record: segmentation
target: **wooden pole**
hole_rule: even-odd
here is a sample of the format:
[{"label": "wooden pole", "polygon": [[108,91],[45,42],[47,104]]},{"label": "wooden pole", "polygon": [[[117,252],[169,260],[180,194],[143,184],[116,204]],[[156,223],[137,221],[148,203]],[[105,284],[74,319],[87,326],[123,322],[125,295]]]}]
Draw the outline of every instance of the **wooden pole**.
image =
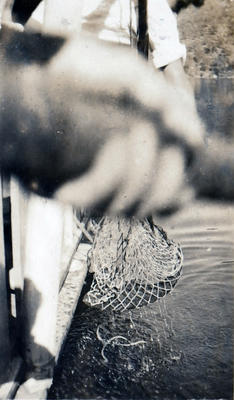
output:
[{"label": "wooden pole", "polygon": [[148,32],[147,11],[147,0],[138,0],[138,37],[137,46],[138,50],[144,57],[148,58],[148,54],[149,40]]},{"label": "wooden pole", "polygon": [[23,341],[24,357],[29,365],[37,366],[41,366],[47,363],[55,356],[56,346],[56,327],[57,309],[60,275],[61,254],[63,231],[63,209],[61,205],[51,200],[43,199],[35,195],[31,195],[29,199],[27,216],[26,233],[25,231],[26,239],[24,273],[24,288],[22,314],[22,335]]}]

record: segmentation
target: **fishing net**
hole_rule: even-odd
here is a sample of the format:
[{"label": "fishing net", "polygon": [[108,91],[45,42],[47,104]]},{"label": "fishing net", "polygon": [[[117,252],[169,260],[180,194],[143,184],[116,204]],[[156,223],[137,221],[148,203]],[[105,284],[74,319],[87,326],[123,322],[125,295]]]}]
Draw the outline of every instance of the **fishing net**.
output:
[{"label": "fishing net", "polygon": [[103,310],[108,308],[117,311],[123,311],[128,309],[137,308],[147,305],[154,302],[163,297],[173,289],[181,275],[183,256],[180,247],[173,241],[168,239],[167,234],[160,228],[146,220],[139,220],[135,218],[127,219],[118,217],[114,218],[104,217],[97,226],[91,250],[89,256],[89,272],[94,274],[92,283],[89,291],[84,298],[84,302],[90,306],[95,306]]}]

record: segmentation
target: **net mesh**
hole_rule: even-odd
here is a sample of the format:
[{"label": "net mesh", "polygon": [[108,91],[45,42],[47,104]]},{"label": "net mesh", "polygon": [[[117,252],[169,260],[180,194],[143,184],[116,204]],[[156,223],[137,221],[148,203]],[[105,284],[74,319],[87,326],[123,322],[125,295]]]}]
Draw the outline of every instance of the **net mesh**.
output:
[{"label": "net mesh", "polygon": [[97,226],[92,247],[89,256],[89,272],[94,273],[93,280],[89,291],[84,298],[84,302],[90,306],[95,306],[104,310],[108,308],[117,311],[123,311],[128,309],[137,308],[147,305],[154,302],[163,297],[173,289],[181,275],[183,257],[181,249],[174,241],[168,239],[167,235],[163,230],[146,219],[144,220],[104,217]]}]

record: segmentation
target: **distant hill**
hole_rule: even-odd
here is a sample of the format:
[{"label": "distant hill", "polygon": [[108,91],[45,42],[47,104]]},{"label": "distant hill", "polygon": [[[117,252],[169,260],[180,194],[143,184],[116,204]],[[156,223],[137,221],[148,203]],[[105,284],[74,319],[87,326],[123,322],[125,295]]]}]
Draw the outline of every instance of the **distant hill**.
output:
[{"label": "distant hill", "polygon": [[194,77],[200,76],[205,77],[230,77],[234,78],[234,0],[205,0],[205,4],[200,9],[191,6],[181,12],[178,17],[178,21],[181,41],[185,43],[187,47],[187,55],[186,70],[188,74]]}]

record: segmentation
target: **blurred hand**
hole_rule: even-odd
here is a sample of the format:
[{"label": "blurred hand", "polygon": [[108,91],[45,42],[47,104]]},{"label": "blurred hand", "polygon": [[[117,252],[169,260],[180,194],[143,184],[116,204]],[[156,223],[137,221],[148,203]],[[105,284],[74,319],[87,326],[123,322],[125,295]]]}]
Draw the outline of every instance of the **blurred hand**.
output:
[{"label": "blurred hand", "polygon": [[[76,37],[65,39],[40,38],[22,33],[13,35],[6,50],[4,63],[2,85],[0,147],[0,164],[2,168],[18,176],[29,189],[41,194],[50,196],[78,207],[101,208],[112,213],[137,213],[141,216],[179,202],[180,194],[186,184],[186,169],[187,155],[196,154],[203,142],[203,129],[199,120],[190,109],[181,105],[175,92],[147,63],[130,50],[92,42],[88,38],[81,39]],[[56,54],[50,59],[47,52]]]}]

